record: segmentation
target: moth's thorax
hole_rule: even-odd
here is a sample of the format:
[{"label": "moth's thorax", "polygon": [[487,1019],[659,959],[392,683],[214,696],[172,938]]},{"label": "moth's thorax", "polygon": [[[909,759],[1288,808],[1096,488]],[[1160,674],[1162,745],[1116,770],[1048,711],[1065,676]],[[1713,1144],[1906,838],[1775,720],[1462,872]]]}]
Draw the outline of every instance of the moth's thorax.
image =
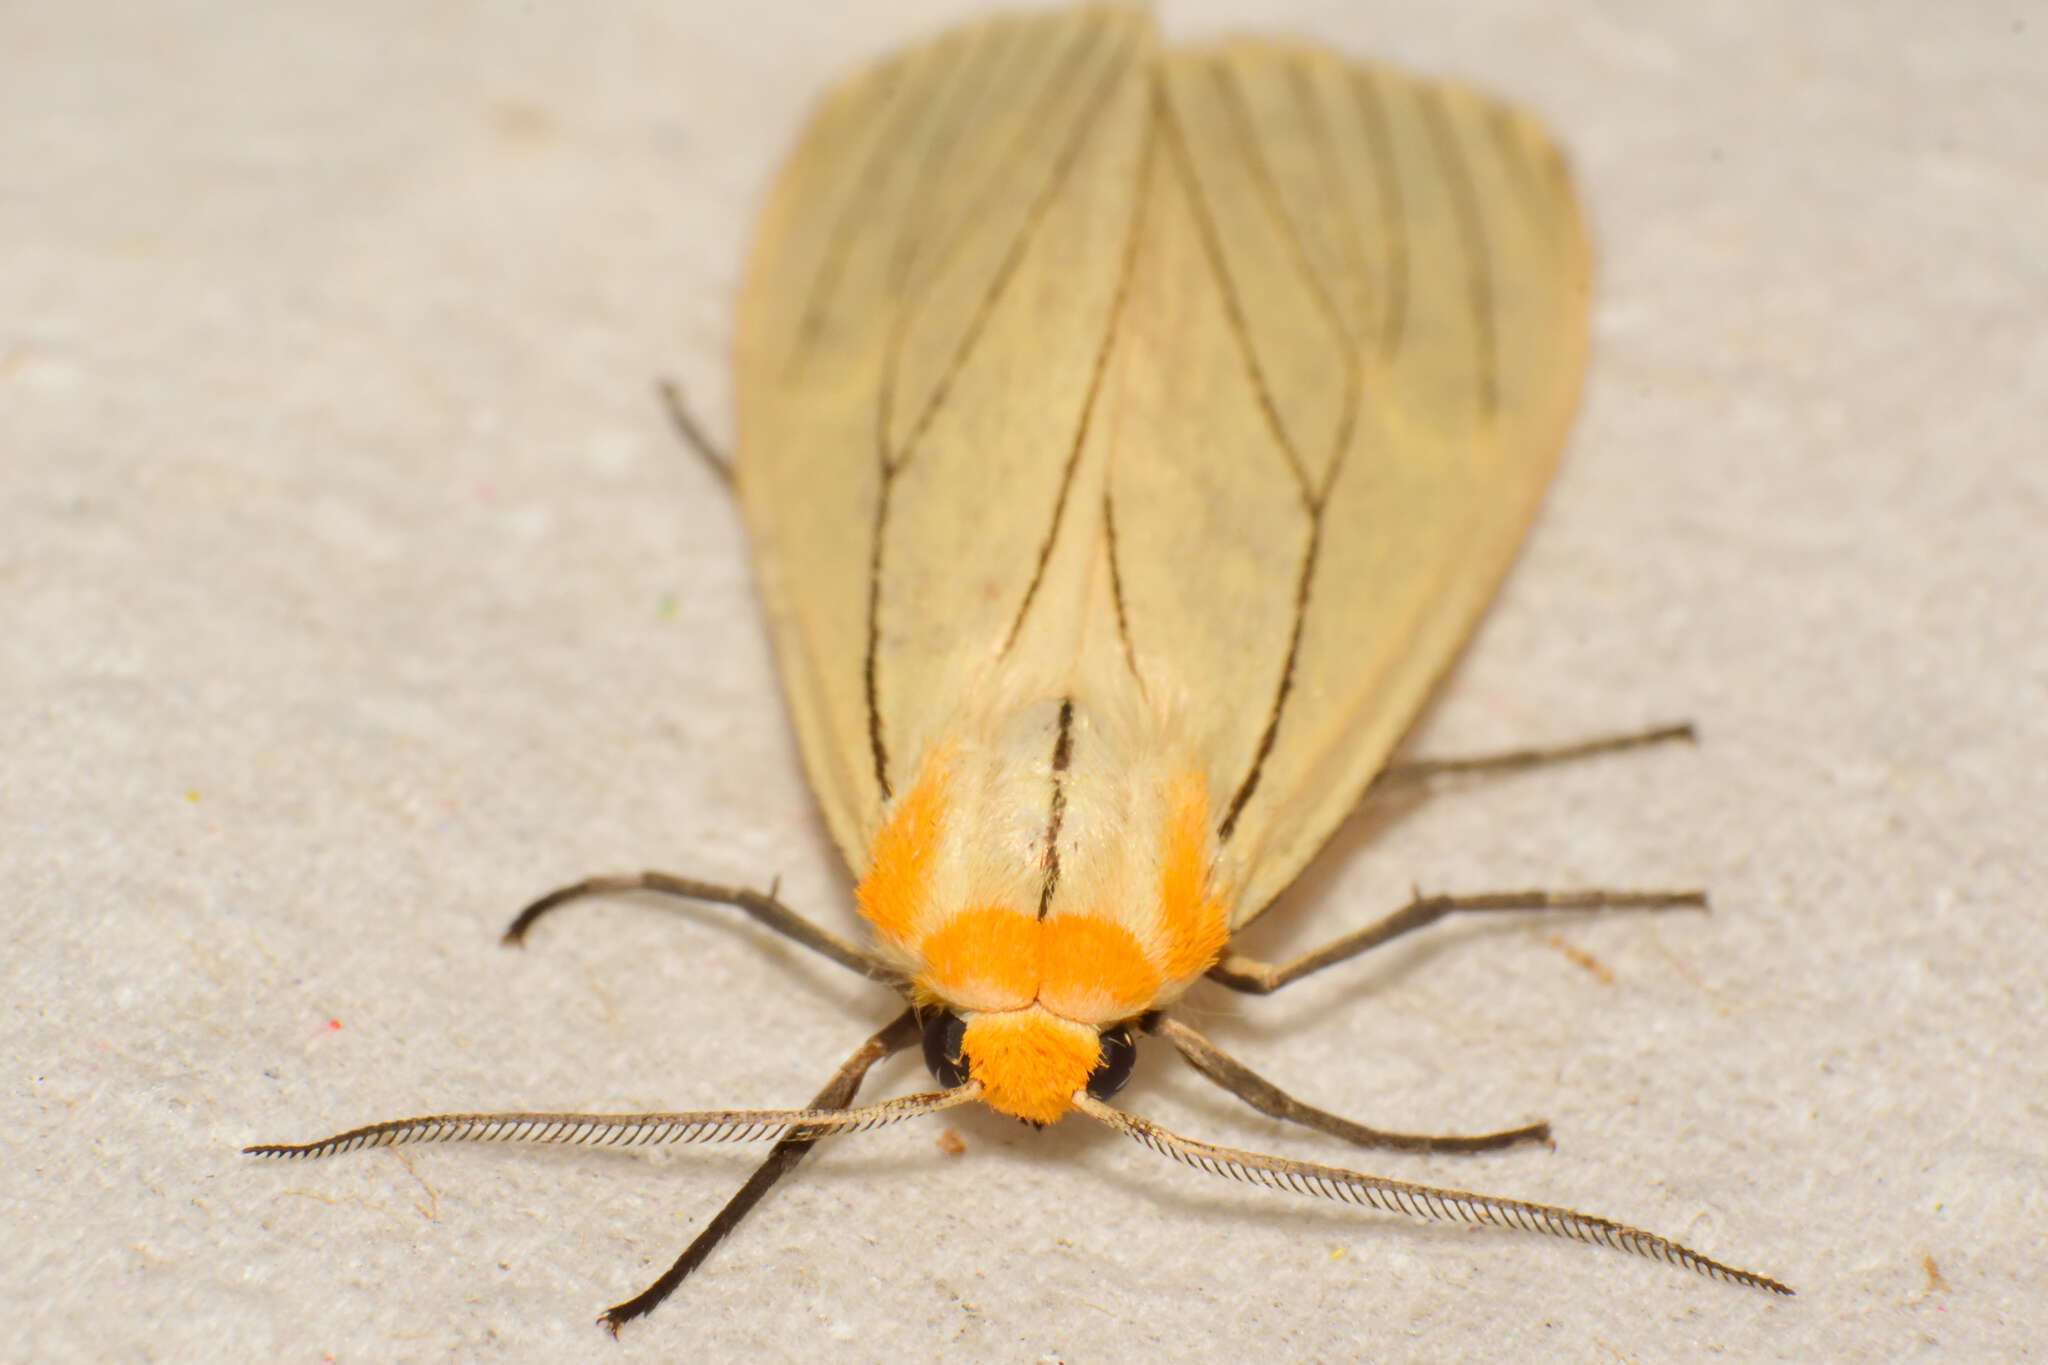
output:
[{"label": "moth's thorax", "polygon": [[967,1055],[993,1107],[1043,1122],[1058,1116],[1095,1063],[1094,1032],[1170,1001],[1214,962],[1228,936],[1224,900],[1212,882],[1214,846],[1206,778],[1163,722],[1134,708],[1097,707],[1056,695],[965,718],[926,750],[912,783],[895,798],[875,839],[857,897],[885,946],[905,964],[920,995],[968,1018]]}]

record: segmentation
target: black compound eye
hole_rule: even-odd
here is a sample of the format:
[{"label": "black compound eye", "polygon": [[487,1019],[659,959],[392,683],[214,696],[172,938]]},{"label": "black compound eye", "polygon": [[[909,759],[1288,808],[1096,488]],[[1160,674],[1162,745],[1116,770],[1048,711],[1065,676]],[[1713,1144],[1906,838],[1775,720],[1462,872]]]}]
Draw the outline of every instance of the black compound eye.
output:
[{"label": "black compound eye", "polygon": [[1129,1025],[1118,1025],[1102,1032],[1100,1036],[1101,1057],[1098,1064],[1086,1083],[1086,1093],[1098,1100],[1106,1100],[1122,1089],[1130,1077],[1136,1060],[1137,1050]]},{"label": "black compound eye", "polygon": [[940,1011],[923,1021],[923,1054],[926,1065],[941,1086],[949,1089],[964,1084],[970,1075],[963,1049],[965,1021],[949,1011]]}]

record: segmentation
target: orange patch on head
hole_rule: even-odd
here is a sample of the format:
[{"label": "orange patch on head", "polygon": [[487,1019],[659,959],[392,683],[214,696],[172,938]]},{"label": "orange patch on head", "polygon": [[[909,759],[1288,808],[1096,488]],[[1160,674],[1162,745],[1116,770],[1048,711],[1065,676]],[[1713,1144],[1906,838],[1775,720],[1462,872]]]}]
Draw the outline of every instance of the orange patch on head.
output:
[{"label": "orange patch on head", "polygon": [[1047,1010],[1064,1018],[1100,1026],[1123,1020],[1150,1008],[1162,987],[1162,978],[1135,937],[1122,926],[1089,914],[1067,913],[1043,920],[1042,966],[1037,999]]},{"label": "orange patch on head", "polygon": [[984,1101],[997,1111],[1038,1124],[1051,1123],[1067,1113],[1074,1093],[1083,1088],[1100,1060],[1100,1038],[1096,1028],[1055,1017],[1038,1008],[972,1015],[966,1020],[962,1044],[972,1078],[982,1084]]},{"label": "orange patch on head", "polygon": [[1207,970],[1221,954],[1229,939],[1226,907],[1208,885],[1209,857],[1207,787],[1199,773],[1187,773],[1176,781],[1164,832],[1159,893],[1159,923],[1165,959],[1161,966],[1168,981],[1182,981]]},{"label": "orange patch on head", "polygon": [[1031,916],[996,906],[959,911],[917,945],[924,966],[918,975],[918,986],[961,1010],[1017,1010],[1031,1003],[1039,991],[1042,955],[1041,925]]},{"label": "orange patch on head", "polygon": [[926,759],[913,786],[905,792],[873,840],[869,869],[855,890],[859,909],[882,936],[906,948],[913,948],[930,895],[931,866],[944,815],[949,755],[941,751]]}]

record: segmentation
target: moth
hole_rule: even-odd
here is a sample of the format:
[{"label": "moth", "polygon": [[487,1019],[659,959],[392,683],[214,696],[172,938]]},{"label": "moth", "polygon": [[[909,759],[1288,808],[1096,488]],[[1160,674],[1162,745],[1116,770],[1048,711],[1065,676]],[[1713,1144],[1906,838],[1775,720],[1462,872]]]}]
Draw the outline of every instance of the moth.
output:
[{"label": "moth", "polygon": [[[387,1122],[253,1154],[304,1157],[399,1143],[481,1140],[621,1145],[778,1138],[770,1158],[661,1280],[600,1319],[615,1331],[669,1294],[816,1140],[976,1102],[1037,1126],[1079,1113],[1194,1169],[1420,1218],[1509,1225],[1610,1246],[1779,1294],[1790,1289],[1654,1234],[1569,1209],[1401,1181],[1184,1138],[1112,1104],[1148,1035],[1260,1110],[1363,1146],[1458,1153],[1544,1139],[1544,1124],[1461,1138],[1385,1133],[1309,1106],[1225,1054],[1171,1011],[1196,980],[1264,994],[1454,913],[1704,904],[1698,893],[1658,891],[1427,897],[1289,963],[1259,963],[1233,946],[1360,801],[1473,628],[1530,524],[1577,403],[1587,349],[1589,246],[1561,154],[1533,117],[1471,90],[1296,44],[1245,40],[1167,53],[1142,9],[1093,7],[970,23],[845,81],[815,111],[763,210],[738,311],[736,486],[806,767],[873,939],[847,943],[764,894],[655,873],[578,882],[529,906],[507,939],[569,900],[638,889],[724,903],[898,993],[904,1005],[803,1109],[642,1114],[455,1114]],[[855,1108],[854,1095],[876,1060],[919,1044],[939,1089]],[[1464,764],[1508,768],[1673,736],[1662,732]]]}]

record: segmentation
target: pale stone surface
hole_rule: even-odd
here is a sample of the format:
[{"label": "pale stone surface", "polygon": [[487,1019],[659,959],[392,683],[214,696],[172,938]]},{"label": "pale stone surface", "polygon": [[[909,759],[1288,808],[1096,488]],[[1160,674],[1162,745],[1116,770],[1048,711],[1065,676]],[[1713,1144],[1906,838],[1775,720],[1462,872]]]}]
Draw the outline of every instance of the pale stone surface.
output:
[{"label": "pale stone surface", "polygon": [[[1265,1001],[1198,991],[1191,1018],[1303,1095],[1378,1124],[1468,1130],[1546,1115],[1558,1148],[1462,1162],[1356,1154],[1368,1169],[1577,1206],[1642,1224],[1797,1284],[1787,1303],[1582,1246],[1407,1224],[1210,1181],[1072,1122],[1039,1135],[981,1113],[849,1139],[769,1201],[676,1301],[613,1347],[589,1320],[654,1277],[742,1176],[750,1153],[693,1149],[659,1164],[603,1153],[441,1149],[285,1168],[240,1158],[238,1145],[435,1108],[782,1105],[802,1099],[889,1010],[882,994],[716,913],[621,904],[576,911],[515,954],[493,939],[525,897],[586,872],[652,865],[765,885],[840,927],[853,915],[786,731],[732,508],[664,430],[650,380],[677,374],[723,433],[730,303],[753,206],[809,101],[836,73],[973,5],[279,3],[89,3],[0,10],[0,923],[11,1080],[0,1103],[1,1307],[22,1360],[1187,1359],[2015,1359],[2044,1329],[2044,740],[2048,740],[2048,270],[2048,30],[2024,5],[1556,3],[1164,4],[1170,34],[1284,30],[1501,89],[1544,111],[1572,153],[1599,238],[1598,345],[1588,405],[1534,540],[1415,750],[1467,751],[1692,716],[1707,743],[1501,782],[1354,827],[1259,933],[1260,949],[1306,946],[1424,889],[1704,882],[1714,913],[1451,927]],[[1197,1136],[1330,1160],[1353,1155],[1240,1110],[1152,1049],[1126,1102]],[[907,1061],[876,1077],[883,1093],[919,1085]]]}]

